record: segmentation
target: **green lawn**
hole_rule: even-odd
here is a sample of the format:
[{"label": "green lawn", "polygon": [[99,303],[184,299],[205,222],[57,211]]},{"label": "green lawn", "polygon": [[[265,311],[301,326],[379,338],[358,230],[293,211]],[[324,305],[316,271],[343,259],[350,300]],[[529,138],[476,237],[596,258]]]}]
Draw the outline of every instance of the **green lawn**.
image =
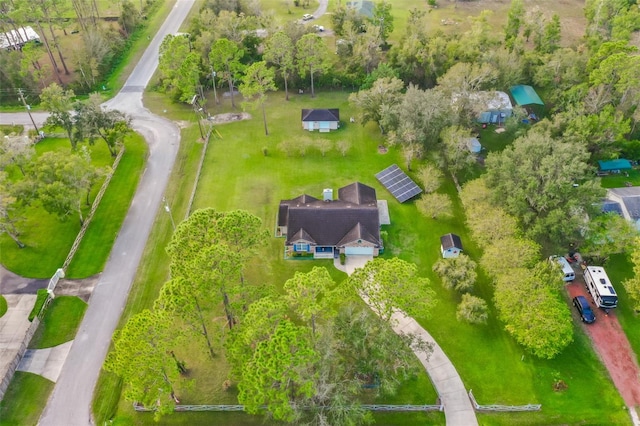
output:
[{"label": "green lawn", "polygon": [[627,182],[634,186],[640,186],[640,170],[636,168],[629,171],[602,177],[600,179],[602,187],[607,188],[619,188],[627,186]]},{"label": "green lawn", "polygon": [[34,426],[38,423],[39,417],[50,394],[54,387],[54,383],[38,375],[17,371],[10,384],[4,397],[0,403],[0,426]]},{"label": "green lawn", "polygon": [[29,349],[41,349],[56,346],[74,339],[77,330],[82,320],[87,304],[77,297],[71,296],[57,296],[51,303],[46,311],[40,326],[34,335],[29,345]]},{"label": "green lawn", "polygon": [[[8,269],[22,276],[37,278],[48,278],[62,265],[81,226],[77,215],[72,215],[61,222],[57,216],[47,213],[38,202],[34,202],[31,206],[24,208],[21,213],[25,221],[20,227],[23,231],[20,239],[27,245],[21,250],[5,233],[0,238],[0,262]],[[117,170],[89,229],[81,251],[69,270],[69,276],[76,278],[89,276],[99,272],[107,259],[111,246],[125,216],[143,166],[146,153],[146,144],[141,136],[134,134],[125,141],[127,150]],[[90,146],[93,163],[100,167],[111,165],[113,160],[103,142]],[[67,139],[47,138],[35,146],[38,156],[46,151],[68,149],[70,145]],[[93,187],[91,198],[92,201],[99,190],[101,181]],[[91,206],[84,206],[85,217]],[[12,174],[17,177],[15,169]]]}]

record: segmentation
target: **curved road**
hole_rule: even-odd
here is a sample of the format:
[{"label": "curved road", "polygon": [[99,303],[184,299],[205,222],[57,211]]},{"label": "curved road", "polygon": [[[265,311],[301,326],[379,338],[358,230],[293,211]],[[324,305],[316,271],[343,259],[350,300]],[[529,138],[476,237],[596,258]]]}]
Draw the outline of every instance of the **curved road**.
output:
[{"label": "curved road", "polygon": [[[177,32],[194,3],[194,0],[177,0],[173,9],[118,95],[107,102],[105,106],[123,111],[133,118],[132,127],[144,136],[149,146],[149,154],[146,167],[127,215],[112,250],[110,257],[90,300],[88,308],[53,392],[40,419],[40,424],[47,426],[83,426],[94,424],[91,417],[91,406],[94,389],[114,331],[118,323],[127,300],[128,294],[172,169],[178,150],[180,138],[179,128],[173,123],[150,113],[142,104],[142,93],[157,68],[159,47],[165,35]],[[22,123],[32,126],[26,114],[0,114],[0,123]],[[36,123],[42,123],[47,115],[42,113],[33,113]]]}]

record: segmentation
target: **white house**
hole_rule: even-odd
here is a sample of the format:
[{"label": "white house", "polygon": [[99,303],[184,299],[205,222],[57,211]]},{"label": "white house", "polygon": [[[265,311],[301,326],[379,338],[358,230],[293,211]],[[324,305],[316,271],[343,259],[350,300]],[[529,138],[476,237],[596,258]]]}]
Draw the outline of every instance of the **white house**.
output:
[{"label": "white house", "polygon": [[311,131],[318,130],[321,132],[327,132],[338,129],[340,120],[339,117],[339,109],[302,109],[301,118],[303,129]]},{"label": "white house", "polygon": [[463,249],[460,237],[454,234],[450,233],[441,237],[441,253],[443,258],[454,258],[459,256]]}]

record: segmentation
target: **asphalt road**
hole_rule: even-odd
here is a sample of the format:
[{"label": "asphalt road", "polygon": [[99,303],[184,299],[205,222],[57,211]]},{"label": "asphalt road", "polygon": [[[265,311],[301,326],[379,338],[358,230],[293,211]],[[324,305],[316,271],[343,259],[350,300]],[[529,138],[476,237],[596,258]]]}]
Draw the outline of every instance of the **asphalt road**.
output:
[{"label": "asphalt road", "polygon": [[[150,113],[142,104],[142,92],[157,68],[159,47],[166,34],[176,33],[196,0],[177,0],[175,6],[146,51],[119,94],[104,105],[125,112],[133,118],[132,127],[144,136],[149,146],[147,165],[123,225],[115,242],[110,257],[90,300],[89,306],[56,385],[40,419],[39,425],[50,426],[81,426],[92,425],[91,406],[94,389],[110,344],[111,338],[121,316],[147,240],[169,178],[178,150],[180,139],[179,129],[174,123]],[[32,127],[29,117],[23,114],[0,114],[0,123],[5,124],[17,123]],[[37,125],[42,124],[46,118],[46,113],[33,113]]]}]

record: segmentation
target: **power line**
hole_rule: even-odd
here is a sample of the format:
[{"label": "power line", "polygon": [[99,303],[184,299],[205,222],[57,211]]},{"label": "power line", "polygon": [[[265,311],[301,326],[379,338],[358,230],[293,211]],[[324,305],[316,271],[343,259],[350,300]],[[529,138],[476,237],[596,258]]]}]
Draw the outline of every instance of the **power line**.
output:
[{"label": "power line", "polygon": [[30,109],[30,105],[27,104],[24,97],[23,92],[21,88],[18,88],[17,90],[20,97],[25,107],[34,127],[37,133],[39,130],[31,114]]}]

